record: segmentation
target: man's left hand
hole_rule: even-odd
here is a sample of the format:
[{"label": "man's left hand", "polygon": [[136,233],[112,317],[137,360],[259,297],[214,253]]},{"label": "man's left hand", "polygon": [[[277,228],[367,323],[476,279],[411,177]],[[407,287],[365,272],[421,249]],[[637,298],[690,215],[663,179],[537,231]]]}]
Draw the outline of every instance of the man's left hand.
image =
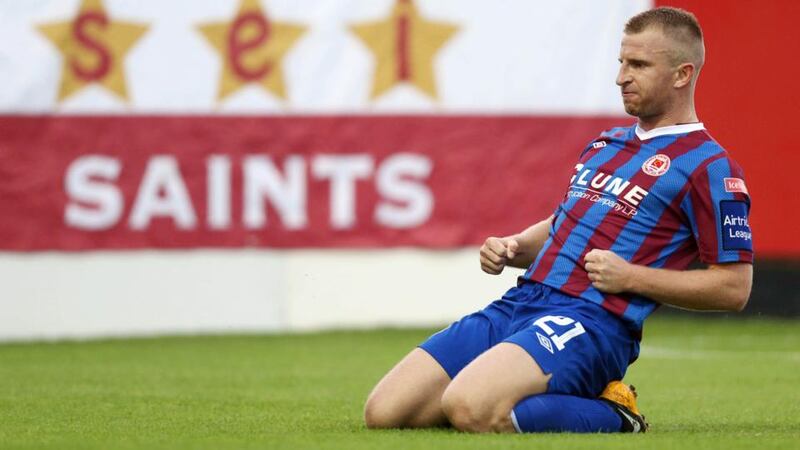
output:
[{"label": "man's left hand", "polygon": [[608,250],[592,249],[585,257],[585,268],[591,281],[593,286],[599,290],[606,293],[614,294],[630,290],[631,273],[632,265],[613,252]]}]

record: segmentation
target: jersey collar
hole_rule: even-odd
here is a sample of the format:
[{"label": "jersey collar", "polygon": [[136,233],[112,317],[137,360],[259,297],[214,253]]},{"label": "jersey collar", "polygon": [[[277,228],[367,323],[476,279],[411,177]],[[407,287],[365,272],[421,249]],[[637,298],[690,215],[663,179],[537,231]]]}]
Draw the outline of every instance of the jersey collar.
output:
[{"label": "jersey collar", "polygon": [[705,129],[704,124],[700,122],[696,123],[684,124],[660,127],[648,131],[644,131],[637,123],[635,131],[638,138],[642,141],[665,135],[682,134]]}]

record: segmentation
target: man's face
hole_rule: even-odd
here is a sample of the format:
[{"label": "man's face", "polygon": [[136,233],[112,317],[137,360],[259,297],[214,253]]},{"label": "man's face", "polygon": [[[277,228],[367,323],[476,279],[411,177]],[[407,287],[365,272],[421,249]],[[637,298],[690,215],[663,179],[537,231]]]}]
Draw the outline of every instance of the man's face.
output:
[{"label": "man's face", "polygon": [[669,109],[673,93],[673,85],[675,81],[676,68],[672,66],[669,50],[671,42],[658,28],[650,28],[636,34],[627,34],[623,36],[619,60],[621,64],[616,82],[621,89],[625,109],[628,114],[641,118],[647,118],[661,115]]}]

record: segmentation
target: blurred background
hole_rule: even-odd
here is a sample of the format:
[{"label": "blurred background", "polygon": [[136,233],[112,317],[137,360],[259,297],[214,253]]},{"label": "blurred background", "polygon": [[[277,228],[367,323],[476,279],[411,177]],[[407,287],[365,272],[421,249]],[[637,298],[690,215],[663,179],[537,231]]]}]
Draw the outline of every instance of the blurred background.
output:
[{"label": "blurred background", "polygon": [[800,194],[796,174],[800,153],[796,135],[800,93],[797,88],[800,4],[794,0],[680,1],[382,0],[0,0],[0,340],[19,340],[182,333],[272,331],[444,324],[499,297],[521,272],[512,269],[495,278],[479,271],[477,248],[487,236],[512,234],[549,215],[562,197],[579,152],[604,129],[635,123],[623,111],[615,80],[621,31],[628,17],[656,5],[680,6],[696,13],[705,32],[707,55],[696,100],[701,121],[744,169],[753,204],[751,216],[756,254],[754,291],[745,315],[800,316]]}]

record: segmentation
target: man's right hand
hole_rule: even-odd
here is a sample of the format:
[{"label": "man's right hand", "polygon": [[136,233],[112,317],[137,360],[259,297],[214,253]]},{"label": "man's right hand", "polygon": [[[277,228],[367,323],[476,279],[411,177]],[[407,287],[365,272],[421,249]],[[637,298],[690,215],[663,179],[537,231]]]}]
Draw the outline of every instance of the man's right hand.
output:
[{"label": "man's right hand", "polygon": [[508,238],[488,237],[480,250],[480,261],[482,270],[487,273],[497,275],[501,273],[505,267],[517,254],[519,250],[519,244],[517,240],[513,238]]}]

